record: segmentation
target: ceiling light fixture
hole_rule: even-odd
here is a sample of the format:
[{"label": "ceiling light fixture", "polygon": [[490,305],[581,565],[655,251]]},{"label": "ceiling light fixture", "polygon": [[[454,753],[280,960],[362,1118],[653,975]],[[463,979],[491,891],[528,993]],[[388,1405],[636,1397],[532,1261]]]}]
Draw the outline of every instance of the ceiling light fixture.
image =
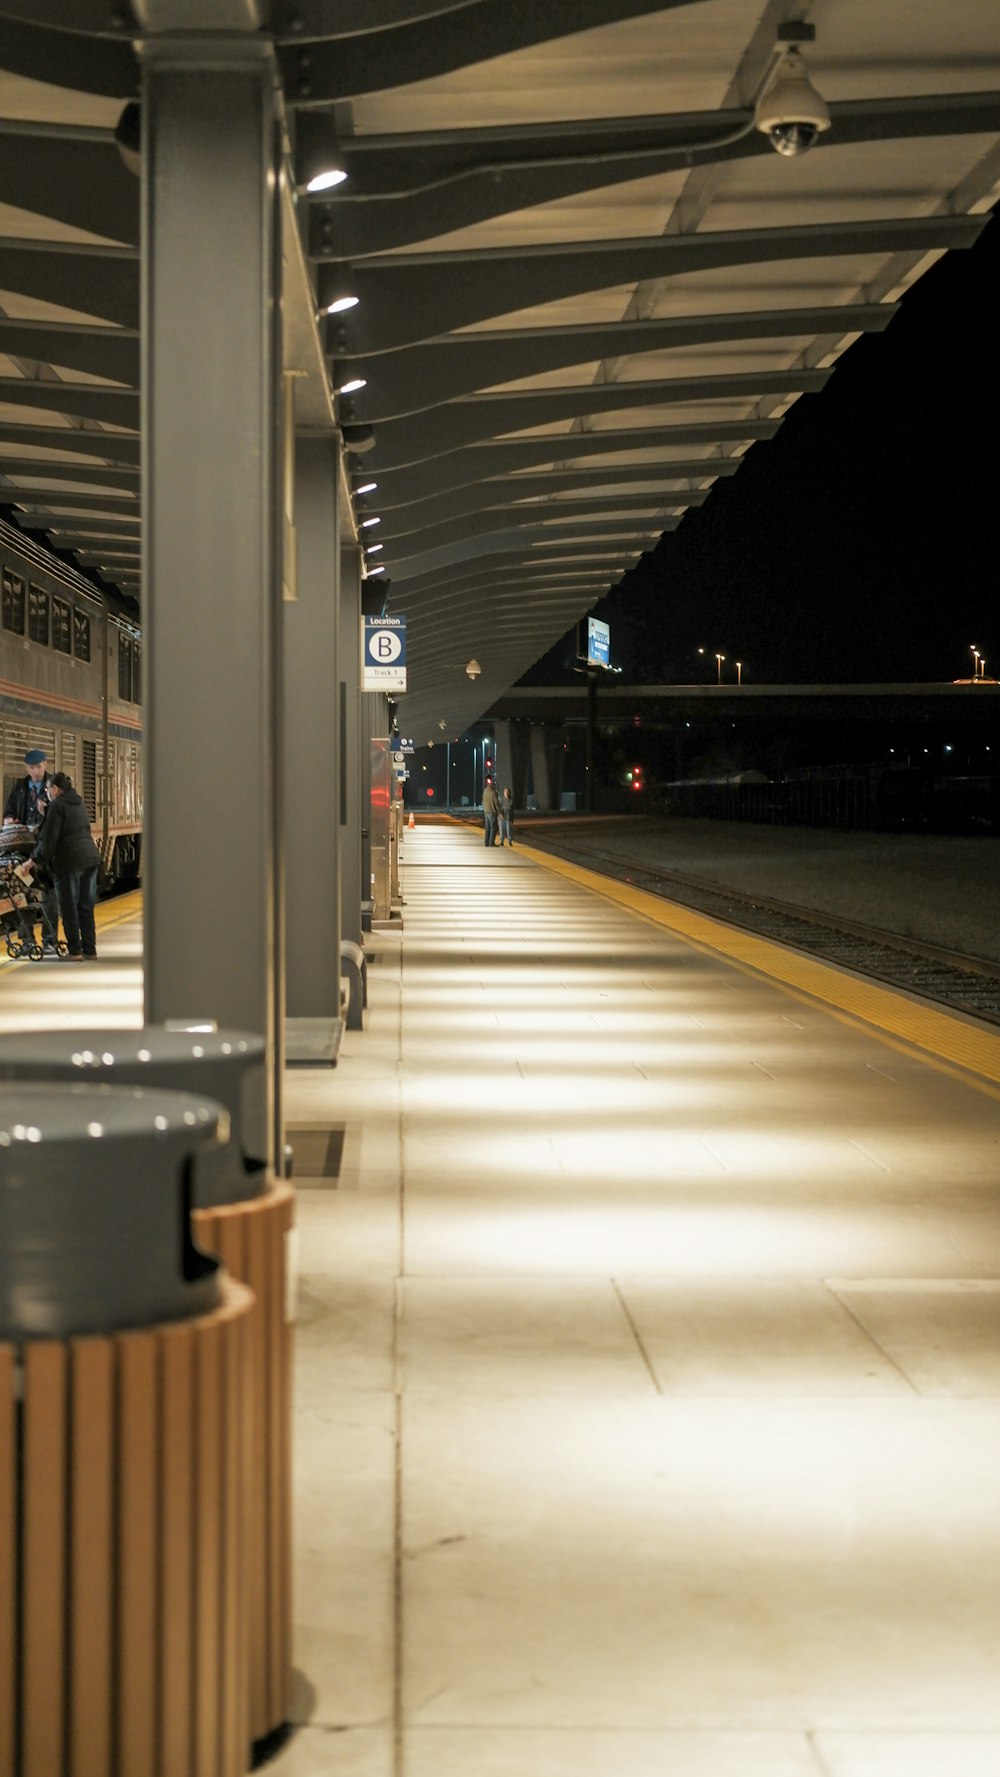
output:
[{"label": "ceiling light fixture", "polygon": [[370,528],[381,523],[381,519],[378,515],[361,520],[361,528]]},{"label": "ceiling light fixture", "polygon": [[367,380],[363,377],[351,377],[342,384],[338,384],[337,391],[338,395],[345,396],[357,392],[367,386]]},{"label": "ceiling light fixture", "polygon": [[333,117],[329,112],[318,110],[302,110],[297,113],[295,135],[295,172],[297,188],[311,194],[318,194],[335,189],[347,180],[348,174]]},{"label": "ceiling light fixture", "polygon": [[354,493],[355,497],[362,496],[374,491],[377,489],[378,485],[377,481],[370,481],[359,486],[354,489]]}]

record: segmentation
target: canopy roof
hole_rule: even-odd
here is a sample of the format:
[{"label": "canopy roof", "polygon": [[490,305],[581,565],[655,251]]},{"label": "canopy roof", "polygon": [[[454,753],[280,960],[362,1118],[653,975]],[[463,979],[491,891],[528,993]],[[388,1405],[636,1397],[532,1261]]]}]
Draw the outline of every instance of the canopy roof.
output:
[{"label": "canopy roof", "polygon": [[[286,362],[299,371],[297,422],[308,430],[342,426],[353,485],[379,484],[354,502],[370,569],[382,568],[390,609],[408,616],[409,686],[399,726],[418,743],[467,726],[709,491],[806,391],[820,389],[853,339],[889,324],[901,294],[945,250],[971,245],[1000,189],[1000,30],[993,0],[605,0],[368,0],[352,9],[328,0],[133,0],[0,0],[0,502],[140,603],[139,185],[114,140],[124,106],[136,98],[143,31],[212,26],[272,34],[286,102],[291,173],[286,194]],[[816,28],[803,54],[831,121],[809,153],[786,159],[753,124],[754,103],[775,67],[778,30],[792,22]],[[349,177],[334,192],[295,196],[309,160],[338,152]],[[315,318],[346,291],[361,299],[349,312]],[[332,392],[360,377],[366,384],[350,396]]]}]

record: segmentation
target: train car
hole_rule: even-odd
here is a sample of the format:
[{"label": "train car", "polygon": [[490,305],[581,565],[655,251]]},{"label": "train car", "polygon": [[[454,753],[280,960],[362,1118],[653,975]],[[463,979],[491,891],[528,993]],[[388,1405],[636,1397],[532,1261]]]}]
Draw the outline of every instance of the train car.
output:
[{"label": "train car", "polygon": [[141,633],[125,605],[9,524],[0,519],[0,578],[2,582],[2,620],[0,624],[0,745],[5,799],[15,779],[25,774],[24,753],[30,746],[44,747],[52,768],[68,772],[86,804],[101,857],[103,887],[135,883],[140,873],[143,799],[141,689]]}]

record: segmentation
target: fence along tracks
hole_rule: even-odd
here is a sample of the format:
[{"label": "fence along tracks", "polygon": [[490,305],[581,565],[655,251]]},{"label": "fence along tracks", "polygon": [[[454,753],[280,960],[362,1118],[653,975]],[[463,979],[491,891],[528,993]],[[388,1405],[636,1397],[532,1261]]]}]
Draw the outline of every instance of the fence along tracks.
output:
[{"label": "fence along tracks", "polygon": [[1000,1025],[1000,966],[995,961],[949,951],[890,931],[878,929],[794,904],[733,889],[658,867],[650,861],[631,860],[587,844],[582,838],[572,841],[530,829],[530,844],[576,863],[817,958],[977,1018]]}]

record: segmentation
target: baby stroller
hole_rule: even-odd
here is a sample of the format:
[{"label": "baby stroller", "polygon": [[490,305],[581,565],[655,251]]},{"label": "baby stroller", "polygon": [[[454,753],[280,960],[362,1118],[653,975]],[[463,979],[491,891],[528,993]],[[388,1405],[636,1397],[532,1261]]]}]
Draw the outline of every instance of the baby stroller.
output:
[{"label": "baby stroller", "polygon": [[[14,823],[0,828],[0,930],[4,938],[8,957],[16,959],[41,960],[45,954],[42,943],[35,937],[35,925],[42,922],[42,907],[48,882],[26,865],[35,844],[35,836],[24,826]],[[53,933],[56,955],[68,955],[68,946]]]}]

